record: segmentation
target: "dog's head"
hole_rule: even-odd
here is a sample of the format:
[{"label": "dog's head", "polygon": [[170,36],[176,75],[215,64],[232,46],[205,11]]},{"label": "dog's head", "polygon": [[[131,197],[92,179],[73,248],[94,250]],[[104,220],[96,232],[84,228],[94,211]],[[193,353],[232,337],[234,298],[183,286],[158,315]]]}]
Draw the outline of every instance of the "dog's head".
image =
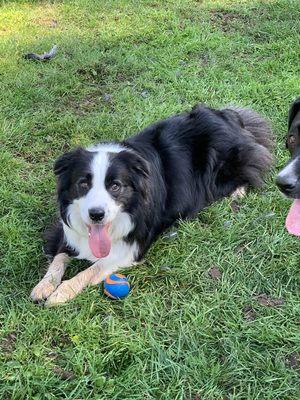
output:
[{"label": "dog's head", "polygon": [[279,173],[276,180],[277,185],[284,195],[294,200],[286,219],[286,228],[292,235],[300,236],[300,97],[292,105],[289,113],[288,128],[288,133],[286,141],[286,145],[290,153],[291,157],[288,163]]},{"label": "dog's head", "polygon": [[[134,152],[117,144],[103,144],[89,149],[78,148],[61,156],[54,165],[54,172],[58,178],[57,186],[61,217],[66,225],[84,235],[89,235],[89,244],[94,256],[101,258],[107,256],[110,250],[112,227],[116,228],[120,234],[128,234],[132,229],[132,222],[130,216],[141,199],[147,195],[148,164],[143,158]],[[115,227],[122,224],[122,228]]]},{"label": "dog's head", "polygon": [[286,146],[290,152],[291,158],[288,163],[279,173],[276,180],[276,183],[281,191],[288,197],[295,199],[300,199],[300,97],[292,105],[289,112],[288,127],[288,132],[286,140]]}]

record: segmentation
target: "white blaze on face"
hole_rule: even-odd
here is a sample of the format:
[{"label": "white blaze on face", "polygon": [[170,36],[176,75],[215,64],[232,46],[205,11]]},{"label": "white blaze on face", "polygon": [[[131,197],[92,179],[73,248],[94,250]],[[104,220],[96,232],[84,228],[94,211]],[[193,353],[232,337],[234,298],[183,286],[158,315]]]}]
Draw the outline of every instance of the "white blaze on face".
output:
[{"label": "white blaze on face", "polygon": [[[98,258],[103,258],[109,255],[111,248],[111,243],[110,226],[120,212],[120,207],[108,192],[105,183],[106,177],[110,162],[108,151],[120,151],[119,147],[115,148],[112,146],[103,145],[90,150],[96,151],[91,163],[91,170],[92,178],[91,187],[87,194],[78,200],[78,203],[82,220],[88,225],[89,237],[89,246],[94,256]],[[101,223],[95,223],[90,219],[89,212],[93,209],[101,209],[104,213],[104,217]]]},{"label": "white blaze on face", "polygon": [[105,186],[105,180],[107,172],[109,165],[109,154],[105,151],[98,151],[94,157],[92,161],[91,167],[92,179],[92,184],[91,188],[86,195],[78,200],[79,205],[82,218],[85,223],[89,225],[92,223],[89,216],[89,210],[94,209],[102,209],[105,213],[105,215],[102,224],[105,225],[111,222],[116,216],[120,208],[119,206],[110,195],[107,190]]}]

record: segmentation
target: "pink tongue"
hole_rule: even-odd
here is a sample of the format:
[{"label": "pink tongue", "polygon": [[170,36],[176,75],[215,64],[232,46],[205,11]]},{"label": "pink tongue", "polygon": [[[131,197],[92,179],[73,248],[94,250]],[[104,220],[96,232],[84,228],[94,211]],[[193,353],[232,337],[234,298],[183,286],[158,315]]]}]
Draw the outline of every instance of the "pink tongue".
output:
[{"label": "pink tongue", "polygon": [[298,200],[294,200],[286,219],[286,223],[285,224],[286,228],[290,234],[292,234],[296,236],[300,236],[300,200],[296,199]]},{"label": "pink tongue", "polygon": [[108,225],[106,225],[92,224],[89,229],[89,245],[92,252],[94,256],[98,258],[102,258],[106,257],[109,253],[111,248],[111,241],[107,231],[108,227]]}]

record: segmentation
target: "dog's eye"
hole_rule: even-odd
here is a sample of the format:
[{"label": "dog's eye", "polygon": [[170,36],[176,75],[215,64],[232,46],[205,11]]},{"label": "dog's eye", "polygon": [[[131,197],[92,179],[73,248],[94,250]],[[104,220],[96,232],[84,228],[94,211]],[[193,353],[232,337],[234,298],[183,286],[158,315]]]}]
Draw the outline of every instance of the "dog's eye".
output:
[{"label": "dog's eye", "polygon": [[121,184],[119,182],[115,182],[110,186],[110,190],[115,193],[119,191],[121,187]]},{"label": "dog's eye", "polygon": [[86,189],[85,190],[89,188],[89,186],[88,179],[86,178],[80,178],[78,182],[78,186],[82,189]]}]

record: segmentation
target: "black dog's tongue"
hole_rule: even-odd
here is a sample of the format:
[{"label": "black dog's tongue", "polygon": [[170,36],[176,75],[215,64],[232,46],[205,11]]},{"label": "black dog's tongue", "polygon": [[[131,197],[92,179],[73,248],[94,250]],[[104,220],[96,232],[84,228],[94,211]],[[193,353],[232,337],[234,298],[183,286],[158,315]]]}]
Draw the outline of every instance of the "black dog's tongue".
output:
[{"label": "black dog's tongue", "polygon": [[300,236],[300,200],[299,199],[295,200],[294,200],[289,212],[287,216],[285,226],[289,233],[296,236]]},{"label": "black dog's tongue", "polygon": [[92,224],[89,228],[89,245],[92,252],[94,256],[98,258],[102,258],[106,257],[109,253],[111,248],[111,240],[109,236],[107,231],[108,227],[108,225]]}]

